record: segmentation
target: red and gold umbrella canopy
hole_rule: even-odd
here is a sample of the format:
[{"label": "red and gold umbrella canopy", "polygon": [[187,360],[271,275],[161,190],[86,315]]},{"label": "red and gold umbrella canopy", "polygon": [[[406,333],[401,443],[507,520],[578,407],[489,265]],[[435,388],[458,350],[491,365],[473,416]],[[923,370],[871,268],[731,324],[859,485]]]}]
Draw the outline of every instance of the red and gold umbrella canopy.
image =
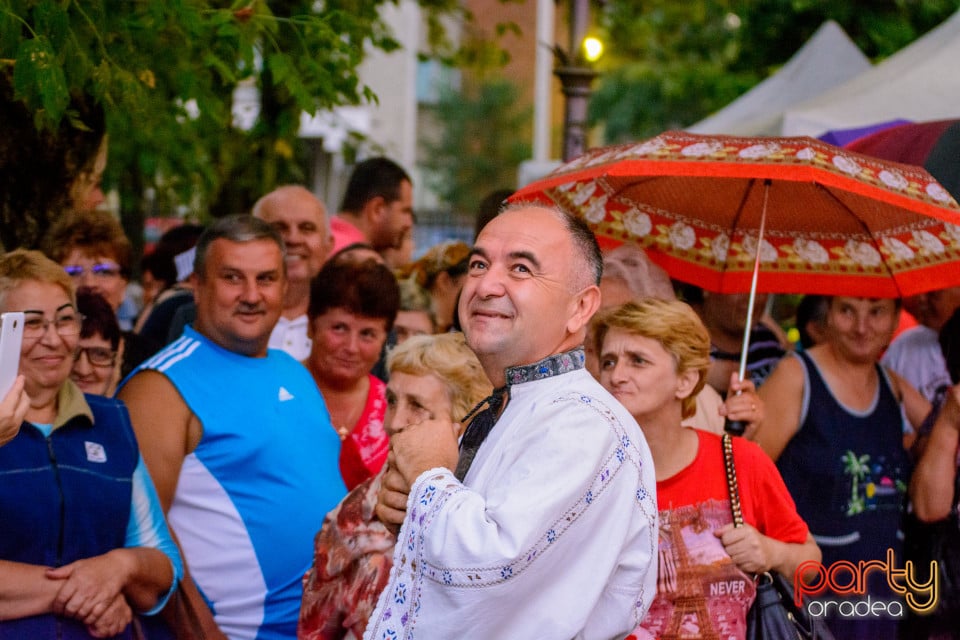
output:
[{"label": "red and gold umbrella canopy", "polygon": [[635,241],[673,277],[719,293],[749,292],[758,245],[758,232],[765,212],[765,231],[760,242],[758,291],[875,297],[898,297],[960,284],[960,205],[922,168],[888,162],[844,150],[810,138],[748,138],[668,132],[646,141],[597,149],[560,167],[548,176],[519,190],[510,200],[553,203],[587,221],[606,244]]}]

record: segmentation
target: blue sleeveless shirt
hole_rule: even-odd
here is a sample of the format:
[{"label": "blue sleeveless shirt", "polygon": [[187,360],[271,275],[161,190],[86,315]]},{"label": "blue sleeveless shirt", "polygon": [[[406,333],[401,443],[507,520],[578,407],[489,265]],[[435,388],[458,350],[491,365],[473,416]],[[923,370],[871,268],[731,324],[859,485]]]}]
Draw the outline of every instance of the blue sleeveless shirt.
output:
[{"label": "blue sleeveless shirt", "polygon": [[269,350],[267,357],[251,358],[226,350],[187,326],[181,337],[137,369],[157,371],[167,377],[202,424],[203,435],[196,449],[185,458],[167,520],[179,539],[190,573],[208,602],[221,629],[232,638],[295,638],[302,591],[302,578],[312,562],[314,534],[319,530],[325,515],[347,493],[338,466],[340,443],[320,393],[306,369],[283,351]]}]

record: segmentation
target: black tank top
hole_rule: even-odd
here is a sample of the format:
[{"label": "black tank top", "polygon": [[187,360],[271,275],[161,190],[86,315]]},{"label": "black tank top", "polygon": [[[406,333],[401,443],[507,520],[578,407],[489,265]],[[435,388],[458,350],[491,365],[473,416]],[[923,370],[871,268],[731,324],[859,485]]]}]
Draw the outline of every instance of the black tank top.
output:
[{"label": "black tank top", "polygon": [[879,389],[873,406],[865,412],[855,412],[840,404],[826,385],[815,362],[804,352],[799,357],[805,369],[806,414],[799,430],[787,445],[776,464],[797,505],[798,511],[808,524],[823,553],[823,564],[828,565],[834,561],[885,560],[887,548],[892,548],[900,558],[901,543],[898,534],[903,503],[910,472],[908,459],[902,445],[903,421],[901,410],[885,372],[878,364]]}]

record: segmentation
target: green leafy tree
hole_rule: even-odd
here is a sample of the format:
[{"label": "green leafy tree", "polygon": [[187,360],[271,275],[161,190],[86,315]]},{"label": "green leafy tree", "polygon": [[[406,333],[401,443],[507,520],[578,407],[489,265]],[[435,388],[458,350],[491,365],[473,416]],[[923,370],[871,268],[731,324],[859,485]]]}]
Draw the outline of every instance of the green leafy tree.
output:
[{"label": "green leafy tree", "polygon": [[608,52],[601,63],[603,74],[590,105],[591,123],[603,125],[607,142],[646,138],[669,128],[685,127],[717,110],[771,74],[791,57],[826,19],[836,19],[868,57],[879,59],[890,55],[944,20],[959,8],[957,0],[916,0],[880,3],[870,0],[695,0],[606,0],[597,17]]},{"label": "green leafy tree", "polygon": [[[379,8],[390,0],[163,0],[0,0],[0,70],[13,86],[13,98],[32,112],[41,149],[19,149],[19,153],[47,152],[43,139],[58,139],[63,128],[88,129],[79,110],[71,107],[71,98],[90,99],[105,111],[111,156],[107,180],[120,187],[123,219],[132,238],[139,238],[137,223],[142,213],[142,197],[149,186],[168,200],[224,212],[248,206],[252,197],[283,181],[302,178],[298,114],[376,98],[357,78],[356,69],[369,46],[389,51],[399,46],[379,16]],[[255,126],[248,133],[231,127],[232,93],[241,82],[251,83],[260,91],[262,108]],[[25,233],[5,232],[4,244],[34,245],[56,212],[23,210]],[[445,45],[438,17],[459,10],[457,0],[419,0],[428,13],[431,39],[436,46]],[[0,168],[16,158],[0,157]]]},{"label": "green leafy tree", "polygon": [[519,92],[515,84],[503,79],[483,79],[461,91],[448,90],[443,93],[434,111],[441,132],[436,140],[427,142],[424,165],[431,172],[427,180],[436,191],[457,213],[473,212],[486,195],[495,190],[514,185],[519,164],[530,157],[529,130],[531,119],[531,108],[518,107]]}]

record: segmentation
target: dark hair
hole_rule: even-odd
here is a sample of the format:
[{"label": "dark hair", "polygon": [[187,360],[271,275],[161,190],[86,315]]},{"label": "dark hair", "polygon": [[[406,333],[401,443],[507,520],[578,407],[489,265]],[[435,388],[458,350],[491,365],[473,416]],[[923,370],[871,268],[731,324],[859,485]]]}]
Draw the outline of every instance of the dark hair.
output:
[{"label": "dark hair", "polygon": [[704,290],[700,287],[696,285],[679,281],[674,281],[677,294],[677,298],[697,308],[704,304],[705,300]]},{"label": "dark hair", "polygon": [[220,218],[204,231],[197,242],[194,263],[194,273],[201,278],[205,277],[205,264],[210,245],[217,239],[225,239],[232,242],[241,243],[264,239],[273,241],[280,248],[284,274],[286,274],[286,250],[284,242],[278,232],[270,224],[246,214],[238,214]]},{"label": "dark hair", "polygon": [[465,274],[469,271],[470,259],[468,255],[468,257],[455,264],[447,269],[443,270],[452,278],[456,278]]},{"label": "dark hair", "polygon": [[578,250],[593,274],[593,284],[599,285],[603,274],[603,264],[602,255],[595,235],[584,220],[561,211],[562,216],[566,223],[567,230],[570,232],[574,245]]},{"label": "dark hair", "polygon": [[99,335],[109,342],[113,350],[118,350],[121,334],[114,310],[106,300],[92,289],[85,287],[80,287],[76,295],[78,312],[83,315],[80,338],[88,338]]},{"label": "dark hair", "polygon": [[140,272],[145,273],[149,272],[156,280],[166,283],[164,288],[178,282],[176,267],[173,254],[168,251],[156,249],[150,253],[144,255],[140,263]]},{"label": "dark hair", "polygon": [[478,236],[483,227],[498,215],[504,207],[506,199],[513,193],[513,190],[507,189],[500,189],[492,192],[485,196],[479,205],[475,224],[474,239]]},{"label": "dark hair", "polygon": [[401,198],[400,189],[403,181],[413,183],[406,171],[396,163],[384,157],[376,157],[363,161],[356,165],[347,185],[340,210],[355,214],[360,212],[366,203],[376,197],[383,197],[388,204]]},{"label": "dark hair", "polygon": [[34,115],[14,94],[10,72],[0,71],[0,242],[10,250],[16,247],[35,248],[54,220],[72,207],[70,189],[80,175],[92,171],[106,132],[105,111],[89,96],[78,94],[71,95],[69,109],[75,116],[63,119],[57,130],[38,130],[34,121]]},{"label": "dark hair", "polygon": [[[824,296],[828,310],[832,304],[833,299],[837,297],[842,297],[857,298],[871,300],[880,300],[885,298],[876,298],[856,295],[856,293],[851,293],[843,296],[837,295]],[[902,306],[902,298],[892,298],[895,306],[895,310],[899,311]]]},{"label": "dark hair", "polygon": [[186,223],[169,229],[161,235],[156,246],[156,251],[166,251],[175,256],[192,248],[196,245],[205,228],[202,225]]},{"label": "dark hair", "polygon": [[429,291],[433,286],[440,273],[446,273],[453,279],[468,273],[471,254],[471,246],[461,241],[446,241],[433,246],[424,253],[420,258],[398,270],[399,277],[404,279],[413,277],[418,285]]},{"label": "dark hair", "polygon": [[354,259],[348,255],[357,251],[364,251],[378,253],[374,247],[368,243],[360,241],[344,246],[329,257],[328,262],[348,262],[354,260]]},{"label": "dark hair", "polygon": [[807,330],[807,326],[811,321],[823,327],[826,322],[827,313],[829,308],[829,300],[826,296],[818,295],[805,295],[800,301],[796,309],[795,315],[796,319],[796,327],[799,333],[801,345],[805,349],[811,348],[815,343]]},{"label": "dark hair", "polygon": [[43,242],[44,252],[55,261],[62,264],[67,257],[76,248],[88,254],[98,254],[114,257],[125,279],[130,277],[132,257],[132,245],[119,222],[109,213],[102,211],[78,211],[67,214],[52,225]]},{"label": "dark hair", "polygon": [[960,383],[960,308],[958,308],[942,327],[939,336],[939,342],[951,380],[955,384]]},{"label": "dark hair", "polygon": [[307,315],[312,320],[334,308],[341,308],[357,315],[385,320],[387,330],[391,330],[400,305],[400,294],[396,279],[390,269],[381,264],[370,260],[357,263],[345,262],[328,262],[311,282],[310,297]]}]

